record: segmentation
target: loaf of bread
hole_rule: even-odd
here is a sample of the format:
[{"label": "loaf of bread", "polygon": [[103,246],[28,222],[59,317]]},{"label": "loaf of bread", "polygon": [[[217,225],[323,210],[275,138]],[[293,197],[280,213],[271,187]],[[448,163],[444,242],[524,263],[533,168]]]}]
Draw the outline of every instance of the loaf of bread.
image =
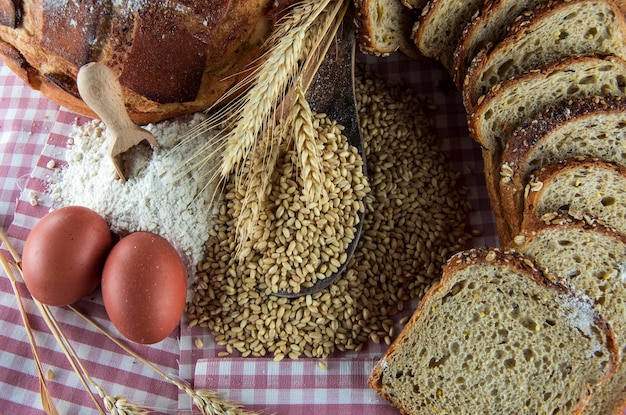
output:
[{"label": "loaf of bread", "polygon": [[509,29],[508,33],[504,39],[483,49],[472,61],[463,84],[463,97],[466,108],[471,111],[478,99],[497,84],[566,57],[584,54],[611,54],[626,59],[626,20],[612,0],[550,0],[533,11],[520,15]]},{"label": "loaf of bread", "polygon": [[454,53],[453,76],[457,86],[461,91],[467,70],[476,55],[489,44],[496,44],[505,37],[508,28],[519,16],[545,2],[545,0],[502,0],[498,1],[489,1],[485,2],[481,11],[475,15],[465,27],[461,35]]},{"label": "loaf of bread", "polygon": [[518,129],[514,131],[503,152],[500,174],[499,193],[503,214],[508,220],[513,235],[520,231],[524,206],[524,190],[533,172],[555,161],[576,157],[593,157],[622,164],[626,163],[626,97],[606,96],[568,100],[555,105],[524,121]]},{"label": "loaf of bread", "polygon": [[34,89],[40,89],[44,95],[71,110],[84,114],[95,116],[81,100],[76,87],[76,74],[81,66],[92,61],[98,61],[110,67],[119,77],[129,115],[138,123],[152,122],[179,115],[207,109],[250,69],[250,64],[264,52],[264,43],[281,12],[296,0],[257,0],[241,1],[219,0],[158,0],[152,1],[122,0],[105,2],[96,0],[78,1],[13,0],[0,2],[0,54],[7,65]]},{"label": "loaf of bread", "polygon": [[[511,248],[532,257],[538,266],[564,279],[578,290],[592,299],[600,312],[607,320],[614,331],[622,358],[626,352],[626,248],[626,236],[614,229],[606,226],[594,219],[554,213],[544,215],[543,220],[539,220],[523,229],[521,233],[517,235]],[[595,388],[591,398],[583,414],[594,415],[602,414],[611,415],[621,415],[621,408],[626,404],[626,363],[621,361],[615,374],[611,379]]]},{"label": "loaf of bread", "polygon": [[581,159],[577,158],[562,160],[548,165],[536,172],[527,186],[522,227],[526,226],[546,214],[559,211],[568,211],[578,214],[583,214],[595,217],[626,234],[626,166],[599,159]]},{"label": "loaf of bread", "polygon": [[519,254],[492,249],[474,249],[454,255],[444,268],[442,280],[430,289],[405,327],[371,373],[370,386],[404,414],[455,414],[468,413],[500,415],[505,414],[577,414],[584,407],[596,385],[610,378],[618,364],[619,354],[612,330],[590,302],[572,291],[567,285],[550,279],[535,267],[530,259]]},{"label": "loaf of bread", "polygon": [[398,51],[413,59],[418,60],[421,55],[411,37],[413,23],[416,19],[417,12],[404,5],[400,0],[354,0],[356,8],[357,37],[360,50],[366,54],[377,56],[387,56],[392,53]]}]

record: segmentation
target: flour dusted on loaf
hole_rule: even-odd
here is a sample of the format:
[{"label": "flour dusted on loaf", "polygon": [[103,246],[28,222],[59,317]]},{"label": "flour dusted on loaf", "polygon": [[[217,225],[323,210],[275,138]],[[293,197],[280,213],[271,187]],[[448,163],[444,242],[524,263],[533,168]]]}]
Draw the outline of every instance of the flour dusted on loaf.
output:
[{"label": "flour dusted on loaf", "polygon": [[238,95],[229,93],[232,87],[247,77],[270,46],[268,42],[279,19],[296,0],[120,0],[98,1],[41,0],[0,1],[0,55],[7,66],[28,85],[67,109],[95,118],[95,114],[81,99],[76,87],[76,75],[80,67],[90,62],[99,62],[109,67],[119,78],[128,115],[138,124],[146,124],[206,110],[218,101],[222,104]]},{"label": "flour dusted on loaf", "polygon": [[132,157],[128,158],[125,168],[133,170],[125,183],[114,179],[114,169],[109,157],[106,128],[100,121],[93,121],[81,126],[76,126],[72,133],[72,140],[65,155],[67,164],[57,170],[50,180],[50,194],[52,206],[79,205],[86,206],[100,213],[110,225],[113,232],[120,234],[137,231],[149,231],[159,234],[169,241],[185,256],[189,266],[194,267],[204,257],[204,244],[208,239],[212,225],[214,186],[204,187],[207,182],[205,177],[209,172],[210,166],[185,174],[181,171],[186,161],[205,141],[185,144],[173,150],[183,133],[206,118],[203,114],[197,114],[191,117],[147,125],[146,129],[152,132],[161,147],[153,150],[146,146],[139,145],[130,150]]}]

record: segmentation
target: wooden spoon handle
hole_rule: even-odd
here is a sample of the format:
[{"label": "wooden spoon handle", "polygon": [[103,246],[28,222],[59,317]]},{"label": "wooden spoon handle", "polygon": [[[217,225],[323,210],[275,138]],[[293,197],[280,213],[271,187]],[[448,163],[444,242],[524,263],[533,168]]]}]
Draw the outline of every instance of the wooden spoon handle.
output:
[{"label": "wooden spoon handle", "polygon": [[77,76],[77,87],[82,98],[93,111],[100,117],[114,137],[122,136],[124,132],[137,128],[128,115],[124,103],[121,87],[117,76],[106,65],[96,62],[92,62],[81,67]]}]

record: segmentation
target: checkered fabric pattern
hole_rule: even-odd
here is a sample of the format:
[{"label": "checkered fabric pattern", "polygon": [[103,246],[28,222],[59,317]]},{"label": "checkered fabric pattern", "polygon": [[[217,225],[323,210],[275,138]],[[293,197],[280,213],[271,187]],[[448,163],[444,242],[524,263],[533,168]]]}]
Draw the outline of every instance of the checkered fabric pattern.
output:
[{"label": "checkered fabric pattern", "polygon": [[[179,332],[154,346],[132,346],[135,350],[165,371],[195,386],[218,391],[231,400],[245,403],[247,408],[275,414],[393,414],[397,412],[367,387],[367,376],[384,351],[386,345],[368,345],[361,353],[336,354],[325,360],[326,370],[322,369],[316,359],[274,362],[270,359],[217,358],[218,349],[209,333],[197,327],[189,329],[183,321]],[[0,134],[0,219],[19,251],[31,227],[50,209],[46,194],[46,180],[52,172],[47,163],[52,160],[58,165],[63,163],[64,149],[73,126],[86,120],[52,103],[27,87],[4,66],[0,64]],[[461,174],[461,184],[469,189],[468,198],[473,207],[469,226],[482,232],[473,245],[497,245],[488,197],[485,192],[480,148],[468,137],[465,114],[459,96],[445,72],[430,62],[416,63],[398,55],[383,59],[362,57],[363,62],[385,77],[402,80],[438,106],[434,116],[442,148],[449,157],[452,168]],[[191,413],[193,409],[190,399],[139,362],[129,357],[100,334],[90,328],[68,309],[56,309],[55,314],[93,378],[112,395],[124,395],[135,402],[155,407],[157,413]],[[0,414],[40,414],[39,384],[29,345],[8,279],[2,275],[0,284]],[[20,288],[43,360],[44,370],[52,369],[53,377],[48,383],[54,401],[60,413],[93,414],[94,406],[29,299],[24,286],[20,284]],[[100,297],[97,291],[92,297],[82,300],[78,306],[111,332],[116,333],[106,318]],[[203,348],[195,347],[198,339],[202,340]]]}]

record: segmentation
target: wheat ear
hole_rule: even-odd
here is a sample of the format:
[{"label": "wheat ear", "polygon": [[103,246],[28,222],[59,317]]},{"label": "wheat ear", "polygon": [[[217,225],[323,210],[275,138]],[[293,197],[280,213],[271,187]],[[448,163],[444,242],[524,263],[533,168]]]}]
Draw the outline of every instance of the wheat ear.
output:
[{"label": "wheat ear", "polygon": [[236,252],[237,257],[242,260],[248,256],[255,242],[252,237],[264,207],[270,188],[271,180],[280,153],[284,127],[279,125],[264,134],[259,146],[255,148],[250,157],[246,160],[246,166],[243,170],[241,175],[236,176],[234,182],[236,192],[244,195],[240,205],[240,212],[236,217],[235,228],[238,242]]},{"label": "wheat ear", "polygon": [[253,86],[246,95],[240,113],[240,117],[235,126],[225,137],[227,142],[223,155],[221,175],[226,179],[247,156],[261,132],[273,122],[273,114],[279,100],[285,93],[293,79],[297,75],[299,64],[307,54],[307,33],[318,17],[330,2],[330,0],[305,0],[292,9],[287,18],[283,21],[271,39],[277,42],[271,48],[266,60],[262,63]]},{"label": "wheat ear", "polygon": [[337,21],[343,19],[350,0],[303,0],[291,8],[290,12],[280,20],[268,42],[268,52],[258,59],[259,65],[251,71],[250,75],[235,85],[225,96],[239,96],[213,113],[209,119],[187,132],[181,139],[181,143],[201,138],[210,130],[220,127],[221,131],[209,140],[187,161],[183,174],[220,159],[221,163],[205,175],[210,183],[217,183],[216,189],[223,188],[225,182],[233,171],[240,173],[247,157],[259,137],[274,126],[277,118],[283,118],[289,106],[288,91],[297,79],[308,78],[306,84],[307,88],[331,42],[332,36],[337,30]]},{"label": "wheat ear", "polygon": [[[314,69],[325,52],[328,45],[320,46],[325,38],[327,42],[333,38],[336,28],[331,24],[343,16],[342,2],[335,2],[333,6],[321,13],[305,32],[302,40],[307,60],[288,81],[289,91],[282,99],[282,104],[275,114],[276,118],[261,131],[261,139],[255,138],[241,161],[237,163],[242,165],[235,175],[234,181],[236,191],[244,195],[236,221],[237,237],[238,242],[236,254],[240,260],[246,257],[254,245],[252,238],[256,224],[260,216],[276,163],[282,146],[289,146],[295,138],[293,126],[297,122],[296,129],[303,128],[305,133],[312,131],[312,122],[301,122],[307,110],[310,116],[312,112],[305,99],[304,107],[300,104],[299,117],[293,117],[294,94],[294,83],[301,85],[303,81],[303,76],[311,76],[317,71],[305,72],[309,68]],[[276,39],[284,39],[290,36],[291,31],[300,28],[299,24],[287,21],[275,33]],[[315,154],[316,148],[307,150],[304,155]],[[320,173],[307,170],[307,175],[311,177]],[[307,162],[307,166],[313,169],[320,168],[315,166]],[[319,188],[314,180],[311,188]],[[283,122],[278,125],[273,124],[282,118]],[[304,100],[303,88],[299,87],[301,92]],[[232,140],[230,144],[239,142]],[[309,9],[313,5],[308,4]]]},{"label": "wheat ear", "polygon": [[169,375],[131,349],[122,342],[114,337],[95,322],[87,316],[72,306],[67,306],[98,331],[104,335],[124,351],[147,366],[167,381],[176,386],[192,398],[194,403],[201,411],[203,415],[259,415],[256,413],[245,410],[241,404],[231,402],[220,397],[217,392],[202,389],[195,390],[185,383]]},{"label": "wheat ear", "polygon": [[323,171],[316,140],[316,131],[313,121],[313,113],[305,97],[304,92],[300,86],[296,86],[292,114],[292,119],[291,123],[293,130],[292,134],[294,138],[299,159],[301,166],[301,177],[303,181],[303,193],[307,204],[311,207],[315,204],[322,205],[328,200],[328,194],[325,187],[325,175]]},{"label": "wheat ear", "polygon": [[[205,143],[187,162],[183,174],[201,167],[217,159],[221,159],[221,164],[207,174],[209,183],[217,183],[219,189],[235,170],[238,175],[242,173],[245,162],[261,134],[268,134],[275,124],[276,109],[295,79],[299,75],[301,63],[306,60],[311,44],[316,43],[311,40],[311,27],[320,27],[318,18],[332,0],[303,0],[292,8],[278,23],[268,42],[268,52],[260,59],[262,63],[247,77],[234,86],[226,95],[241,95],[236,99],[217,111],[208,119],[187,132],[181,139],[181,145],[190,140],[198,139],[212,129],[221,128],[221,131]],[[247,89],[246,94],[240,94]],[[314,33],[320,32],[319,28]]]}]

